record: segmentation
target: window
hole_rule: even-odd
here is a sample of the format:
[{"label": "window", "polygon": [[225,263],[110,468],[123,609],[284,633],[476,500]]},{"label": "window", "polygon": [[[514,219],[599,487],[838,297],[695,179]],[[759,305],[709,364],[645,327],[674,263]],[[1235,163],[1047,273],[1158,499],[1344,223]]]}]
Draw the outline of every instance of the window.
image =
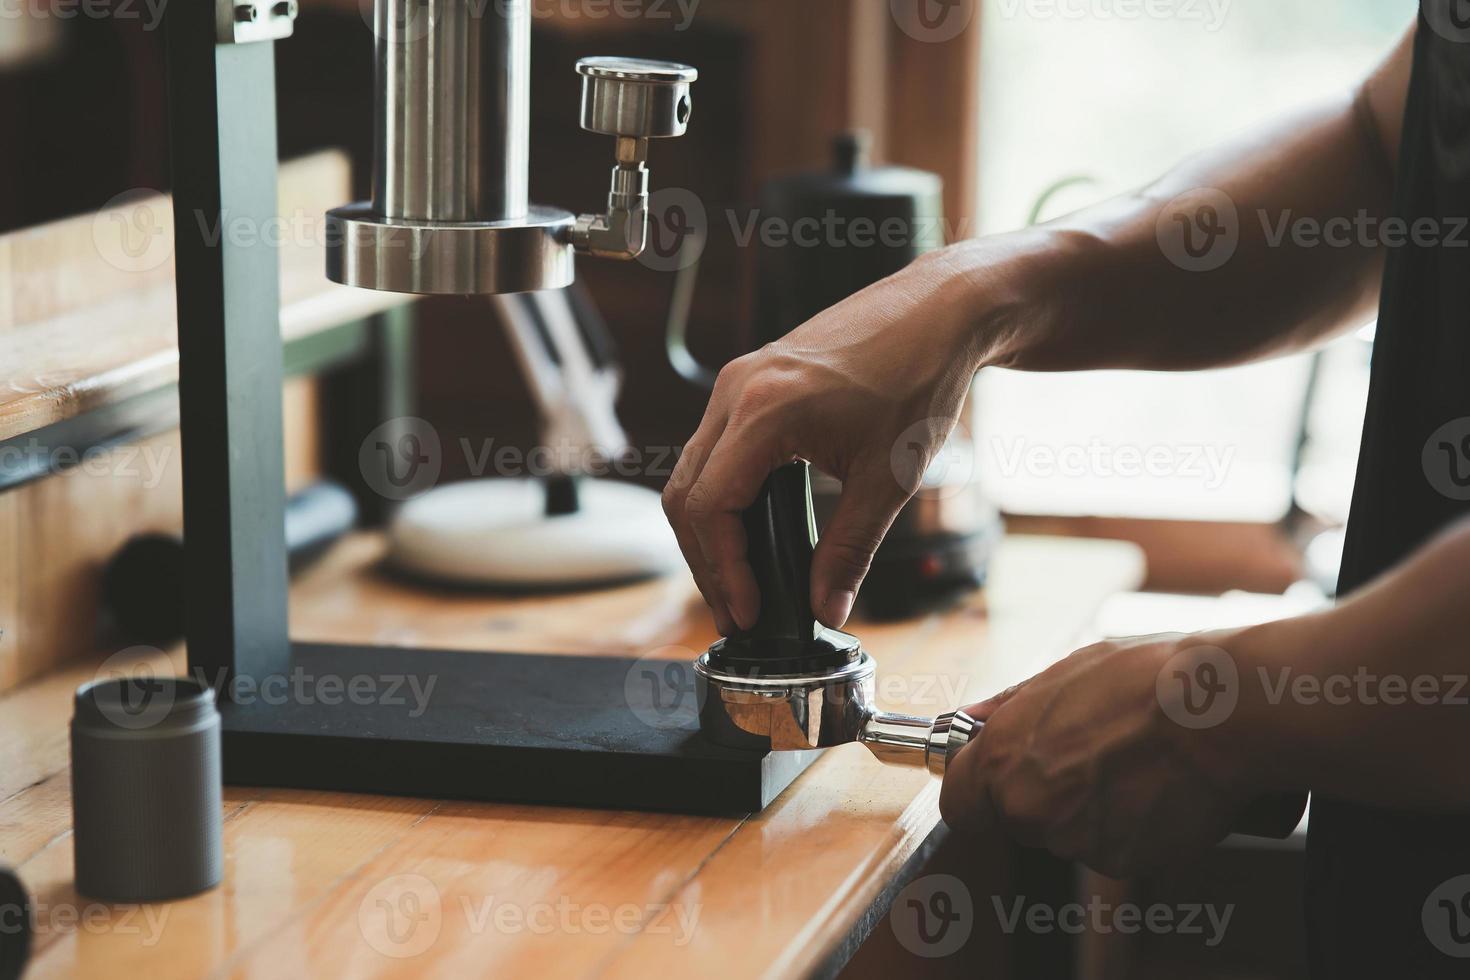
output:
[{"label": "window", "polygon": [[[1044,196],[1040,218],[1054,217],[1154,179],[1185,156],[1253,125],[1354,85],[1382,58],[1411,21],[1416,4],[1350,0],[983,0],[981,81],[980,230],[991,233],[1023,226]],[[999,505],[1011,512],[1271,521],[1285,515],[1296,483],[1302,500],[1332,519],[1345,517],[1366,390],[1366,344],[1361,334],[1338,340],[1320,362],[1310,413],[1313,437],[1299,478],[1295,474],[1313,358],[1307,354],[1234,369],[1178,375],[1132,372],[1042,375],[984,371],[976,388],[974,433],[987,489]]]}]

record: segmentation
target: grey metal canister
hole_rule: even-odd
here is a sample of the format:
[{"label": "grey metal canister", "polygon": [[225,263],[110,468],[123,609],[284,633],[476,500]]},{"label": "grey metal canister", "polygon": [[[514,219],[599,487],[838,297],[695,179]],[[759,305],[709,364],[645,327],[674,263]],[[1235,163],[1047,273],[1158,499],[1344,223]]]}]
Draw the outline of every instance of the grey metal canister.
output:
[{"label": "grey metal canister", "polygon": [[187,678],[137,676],[108,678],[82,685],[77,691],[71,729],[72,793],[76,890],[84,896],[110,901],[155,901],[186,896],[211,888],[220,881],[223,866],[220,719],[211,688]]}]

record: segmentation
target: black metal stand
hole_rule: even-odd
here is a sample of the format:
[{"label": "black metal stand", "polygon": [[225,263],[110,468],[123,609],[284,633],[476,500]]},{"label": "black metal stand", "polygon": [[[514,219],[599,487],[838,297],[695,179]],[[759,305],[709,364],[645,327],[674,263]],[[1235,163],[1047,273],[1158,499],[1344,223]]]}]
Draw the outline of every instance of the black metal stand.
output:
[{"label": "black metal stand", "polygon": [[186,619],[191,665],[217,684],[232,672],[262,676],[288,669],[287,570],[284,538],[284,463],[281,398],[283,363],[279,324],[279,258],[262,233],[277,214],[276,130],[273,43],[215,44],[215,3],[193,1],[166,12],[171,160],[180,359],[180,395],[185,531],[189,569]]},{"label": "black metal stand", "polygon": [[[819,753],[754,753],[717,747],[699,735],[693,691],[667,698],[667,680],[659,666],[616,657],[587,657],[297,644],[291,674],[268,689],[247,688],[221,707],[225,733],[225,779],[231,783],[513,802],[545,803],[713,814],[743,813],[762,809]],[[687,675],[690,665],[670,662],[666,667]]]},{"label": "black metal stand", "polygon": [[660,678],[646,684],[626,659],[291,644],[288,638],[278,273],[276,251],[260,231],[278,214],[273,43],[216,44],[214,2],[170,4],[166,14],[180,359],[187,577],[187,642],[191,669],[221,691],[225,780],[234,783],[460,798],[719,813],[759,810],[789,784],[816,754],[743,752],[711,746],[698,735],[691,673],[680,704],[659,704]]}]

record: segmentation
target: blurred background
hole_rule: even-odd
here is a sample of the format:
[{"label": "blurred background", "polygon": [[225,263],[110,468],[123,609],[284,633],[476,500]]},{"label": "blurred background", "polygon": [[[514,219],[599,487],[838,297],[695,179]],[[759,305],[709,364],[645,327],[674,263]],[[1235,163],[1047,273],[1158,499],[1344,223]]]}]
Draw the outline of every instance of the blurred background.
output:
[{"label": "blurred background", "polygon": [[[1194,17],[1025,16],[1026,5],[983,4],[978,229],[987,234],[1056,216],[1148,182],[1169,164],[1245,127],[1344,91],[1365,75],[1404,30],[1416,5],[1314,0],[1237,1],[1194,6]],[[977,425],[986,485],[1006,510],[1022,514],[1081,515],[1268,524],[1288,519],[1294,507],[1331,526],[1346,520],[1365,398],[1372,327],[1367,325],[1321,352],[1233,369],[1182,375],[1101,372],[1080,376],[1026,376],[1004,371],[984,372],[978,384]],[[1132,477],[1089,472],[1062,478],[1025,464],[1019,448],[1097,446],[1159,448],[1177,465]],[[1333,578],[1329,554],[1322,579]]]}]

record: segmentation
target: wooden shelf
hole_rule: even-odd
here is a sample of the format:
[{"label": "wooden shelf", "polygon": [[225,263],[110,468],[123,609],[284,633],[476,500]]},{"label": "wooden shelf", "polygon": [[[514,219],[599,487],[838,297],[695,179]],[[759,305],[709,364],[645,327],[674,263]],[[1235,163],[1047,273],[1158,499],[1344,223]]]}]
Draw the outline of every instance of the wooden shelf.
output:
[{"label": "wooden shelf", "polygon": [[[172,255],[173,217],[169,200],[161,195],[133,198],[99,212],[0,237],[0,440],[12,438],[177,382],[177,334]],[[345,202],[350,192],[349,165],[340,153],[321,153],[281,166],[279,197],[281,220],[281,246],[282,336],[288,341],[409,302],[412,297],[340,287],[324,278],[324,211]],[[262,230],[242,226],[237,233],[254,234]]]}]

